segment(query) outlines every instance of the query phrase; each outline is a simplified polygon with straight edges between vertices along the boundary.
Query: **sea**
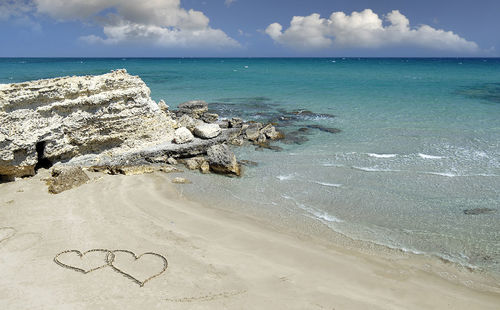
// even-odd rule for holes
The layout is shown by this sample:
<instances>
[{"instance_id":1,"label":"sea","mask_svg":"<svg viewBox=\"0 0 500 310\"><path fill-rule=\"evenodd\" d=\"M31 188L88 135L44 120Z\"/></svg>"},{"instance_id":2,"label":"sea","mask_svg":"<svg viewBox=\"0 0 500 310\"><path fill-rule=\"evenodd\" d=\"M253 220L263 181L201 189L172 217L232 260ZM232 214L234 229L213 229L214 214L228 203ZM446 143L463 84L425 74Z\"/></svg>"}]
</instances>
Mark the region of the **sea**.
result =
<instances>
[{"instance_id":1,"label":"sea","mask_svg":"<svg viewBox=\"0 0 500 310\"><path fill-rule=\"evenodd\" d=\"M180 58L55 58L1 58L0 63L0 84L63 76L104 74L114 69L125 68L131 74L140 76L150 88L152 98L157 101L163 99L172 108L185 101L199 99L207 101L210 109L222 118L239 117L264 123L272 123L287 136L285 140L273 143L273 150L248 146L234 149L239 159L246 160L242 178L236 178L190 173L193 185L183 185L179 188L187 197L220 207L233 207L252 215L259 214L303 231L308 224L296 225L296 219L322 227L319 232L331 231L351 239L418 254L433 256L478 270L500 274L500 59L488 58Z\"/></svg>"}]
</instances>

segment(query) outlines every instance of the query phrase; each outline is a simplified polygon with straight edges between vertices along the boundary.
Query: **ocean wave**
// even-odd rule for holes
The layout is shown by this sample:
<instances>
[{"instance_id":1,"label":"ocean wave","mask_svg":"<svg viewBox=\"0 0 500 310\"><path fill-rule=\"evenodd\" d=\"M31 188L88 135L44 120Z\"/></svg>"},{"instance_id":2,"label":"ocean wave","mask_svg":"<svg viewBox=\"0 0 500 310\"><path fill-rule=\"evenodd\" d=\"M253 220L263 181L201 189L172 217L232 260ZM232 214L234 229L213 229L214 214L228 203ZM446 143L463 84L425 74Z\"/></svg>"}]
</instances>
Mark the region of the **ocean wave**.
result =
<instances>
[{"instance_id":1,"label":"ocean wave","mask_svg":"<svg viewBox=\"0 0 500 310\"><path fill-rule=\"evenodd\" d=\"M314 183L325 186L332 187L341 187L342 185L342 184L326 183L327 182L311 181Z\"/></svg>"},{"instance_id":2,"label":"ocean wave","mask_svg":"<svg viewBox=\"0 0 500 310\"><path fill-rule=\"evenodd\" d=\"M291 174L287 175L280 175L275 177L281 181L290 180L294 179L294 174Z\"/></svg>"},{"instance_id":3,"label":"ocean wave","mask_svg":"<svg viewBox=\"0 0 500 310\"><path fill-rule=\"evenodd\" d=\"M427 155L428 154L418 153L418 156L424 159L440 159L444 158L443 156Z\"/></svg>"},{"instance_id":4,"label":"ocean wave","mask_svg":"<svg viewBox=\"0 0 500 310\"><path fill-rule=\"evenodd\" d=\"M284 194L280 196L285 199L293 201L298 208L304 211L312 217L312 218L317 219L321 221L331 222L335 222L339 223L344 222L344 221L324 211L319 210L312 207L307 206L299 202L294 198L290 196Z\"/></svg>"},{"instance_id":5,"label":"ocean wave","mask_svg":"<svg viewBox=\"0 0 500 310\"><path fill-rule=\"evenodd\" d=\"M368 156L376 158L393 158L397 156L399 154L382 154L370 153L366 153Z\"/></svg>"},{"instance_id":6,"label":"ocean wave","mask_svg":"<svg viewBox=\"0 0 500 310\"><path fill-rule=\"evenodd\" d=\"M403 172L403 170L387 169L378 168L374 167L362 167L352 166L351 168L353 169L362 171L367 172Z\"/></svg>"}]
</instances>

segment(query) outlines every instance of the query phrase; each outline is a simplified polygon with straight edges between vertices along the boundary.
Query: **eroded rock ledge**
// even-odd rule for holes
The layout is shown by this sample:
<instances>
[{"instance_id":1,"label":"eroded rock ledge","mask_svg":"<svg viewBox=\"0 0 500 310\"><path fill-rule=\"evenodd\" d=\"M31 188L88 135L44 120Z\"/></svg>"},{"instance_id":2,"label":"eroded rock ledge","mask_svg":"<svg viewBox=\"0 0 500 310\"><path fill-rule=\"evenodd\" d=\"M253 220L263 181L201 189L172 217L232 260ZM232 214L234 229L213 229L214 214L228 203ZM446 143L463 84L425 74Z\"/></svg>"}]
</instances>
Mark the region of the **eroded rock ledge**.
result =
<instances>
[{"instance_id":1,"label":"eroded rock ledge","mask_svg":"<svg viewBox=\"0 0 500 310\"><path fill-rule=\"evenodd\" d=\"M222 144L241 145L245 143L253 143L260 147L271 148L269 141L284 137L273 126L252 122L244 122L240 119L220 120L217 114L209 113L207 103L203 101L192 101L181 104L177 111L170 111L164 100L157 103L150 98L150 90L139 77L130 75L124 69L97 76L76 76L0 85L0 181L34 175L39 168L47 168L57 163L69 166L98 167L120 167L183 162L192 157L204 158L200 165L203 172L211 171L233 175L240 175L239 165L233 158L234 154L226 147L219 148L226 153L205 157L209 148ZM222 162L213 162L216 157Z\"/></svg>"}]
</instances>

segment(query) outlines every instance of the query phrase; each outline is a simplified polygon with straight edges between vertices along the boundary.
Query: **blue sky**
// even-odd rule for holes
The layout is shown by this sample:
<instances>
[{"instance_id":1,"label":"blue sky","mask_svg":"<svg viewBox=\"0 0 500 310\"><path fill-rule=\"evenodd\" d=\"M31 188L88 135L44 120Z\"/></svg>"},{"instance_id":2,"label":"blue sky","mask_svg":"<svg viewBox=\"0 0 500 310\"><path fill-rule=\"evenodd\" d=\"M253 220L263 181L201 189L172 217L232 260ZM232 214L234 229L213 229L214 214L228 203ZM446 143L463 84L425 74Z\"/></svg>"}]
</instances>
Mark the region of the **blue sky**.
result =
<instances>
[{"instance_id":1,"label":"blue sky","mask_svg":"<svg viewBox=\"0 0 500 310\"><path fill-rule=\"evenodd\" d=\"M121 57L233 56L237 57L326 56L499 56L500 1L494 0L461 1L451 0L377 0L311 0L305 1L285 0L65 0L0 0L0 57L58 56Z\"/></svg>"}]
</instances>

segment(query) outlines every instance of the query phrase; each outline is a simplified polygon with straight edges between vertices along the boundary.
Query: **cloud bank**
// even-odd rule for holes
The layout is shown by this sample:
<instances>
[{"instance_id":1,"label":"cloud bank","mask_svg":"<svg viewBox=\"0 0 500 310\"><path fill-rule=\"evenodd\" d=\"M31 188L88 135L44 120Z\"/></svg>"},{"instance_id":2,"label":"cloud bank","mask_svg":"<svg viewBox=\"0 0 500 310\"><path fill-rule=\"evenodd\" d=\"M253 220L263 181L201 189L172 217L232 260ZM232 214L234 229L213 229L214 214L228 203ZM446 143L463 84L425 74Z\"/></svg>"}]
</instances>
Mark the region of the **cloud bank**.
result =
<instances>
[{"instance_id":1,"label":"cloud bank","mask_svg":"<svg viewBox=\"0 0 500 310\"><path fill-rule=\"evenodd\" d=\"M392 46L409 46L466 53L472 53L481 51L476 43L465 39L450 31L439 30L427 25L421 25L414 28L410 27L410 21L402 14L398 10L394 10L385 16L384 21L370 9L366 9L361 12L352 12L349 16L342 12L333 12L329 18L321 18L319 14L312 14L308 16L293 16L289 28L284 31L282 24L276 23L269 25L265 31L276 43L299 50L310 50L332 48L376 48Z\"/></svg>"},{"instance_id":2,"label":"cloud bank","mask_svg":"<svg viewBox=\"0 0 500 310\"><path fill-rule=\"evenodd\" d=\"M209 26L209 19L202 11L188 10L181 7L180 0L142 0L138 1L132 0L32 0L36 5L38 13L46 14L55 19L60 21L77 20L97 22L103 29L104 37L93 35L80 38L86 42L111 44L122 43L144 43L153 44L165 47L172 47L191 48L195 47L216 48L239 47L239 43L227 35L221 29L214 29Z\"/></svg>"}]
</instances>

